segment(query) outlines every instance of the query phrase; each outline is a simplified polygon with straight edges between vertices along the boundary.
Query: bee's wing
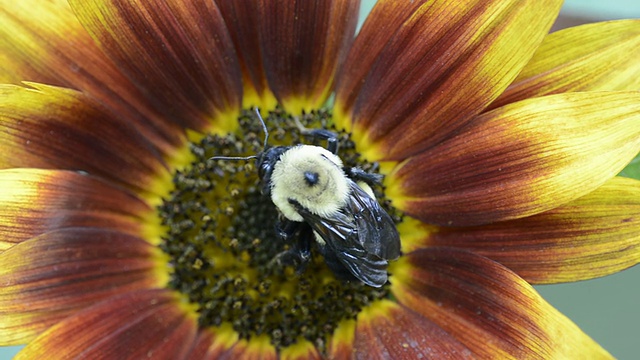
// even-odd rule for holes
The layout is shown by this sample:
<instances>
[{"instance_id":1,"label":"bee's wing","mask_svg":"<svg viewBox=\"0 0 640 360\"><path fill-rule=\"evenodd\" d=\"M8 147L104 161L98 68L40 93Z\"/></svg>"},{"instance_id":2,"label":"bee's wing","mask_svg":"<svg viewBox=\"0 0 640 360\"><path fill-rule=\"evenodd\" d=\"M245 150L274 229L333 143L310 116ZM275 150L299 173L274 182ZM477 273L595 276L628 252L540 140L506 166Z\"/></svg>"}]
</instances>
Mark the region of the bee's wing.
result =
<instances>
[{"instance_id":1,"label":"bee's wing","mask_svg":"<svg viewBox=\"0 0 640 360\"><path fill-rule=\"evenodd\" d=\"M351 182L351 195L348 200L346 206L348 210L352 215L358 231L358 241L364 248L368 252L376 255L383 259L389 260L393 260L398 258L400 254L400 239L395 224L390 216L380 206L377 200L368 195L363 189L354 182Z\"/></svg>"},{"instance_id":2,"label":"bee's wing","mask_svg":"<svg viewBox=\"0 0 640 360\"><path fill-rule=\"evenodd\" d=\"M311 226L316 233L325 241L323 252L325 257L335 258L356 278L361 281L370 286L379 287L383 285L387 282L387 260L381 258L377 255L366 250L363 245L358 240L358 232L352 218L341 213L337 216L327 219L305 211L299 212ZM343 272L335 261L328 261L327 264L331 267L334 272Z\"/></svg>"},{"instance_id":3,"label":"bee's wing","mask_svg":"<svg viewBox=\"0 0 640 360\"><path fill-rule=\"evenodd\" d=\"M387 260L397 258L400 253L400 241L395 225L389 216L379 205L376 200L372 198L354 182L351 182L352 191L343 212L339 212L329 218L319 216L298 205L297 210L304 219L325 242L325 252L332 251L337 258L356 278L370 286L379 287L387 283Z\"/></svg>"}]
</instances>

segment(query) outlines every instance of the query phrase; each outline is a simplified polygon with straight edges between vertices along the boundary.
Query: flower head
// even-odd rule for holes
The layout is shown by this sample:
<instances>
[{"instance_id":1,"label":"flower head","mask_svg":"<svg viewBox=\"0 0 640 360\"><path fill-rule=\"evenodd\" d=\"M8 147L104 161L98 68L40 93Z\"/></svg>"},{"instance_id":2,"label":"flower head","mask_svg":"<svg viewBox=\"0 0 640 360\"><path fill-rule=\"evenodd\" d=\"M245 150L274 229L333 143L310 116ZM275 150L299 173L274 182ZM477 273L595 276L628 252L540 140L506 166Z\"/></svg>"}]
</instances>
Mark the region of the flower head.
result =
<instances>
[{"instance_id":1,"label":"flower head","mask_svg":"<svg viewBox=\"0 0 640 360\"><path fill-rule=\"evenodd\" d=\"M205 1L41 0L32 2L4 2L0 9L2 48L0 115L0 180L4 189L0 196L0 345L28 343L17 358L79 357L196 359L226 357L339 358L606 357L610 355L538 295L530 284L576 281L610 274L640 263L640 181L615 176L640 150L639 64L640 22L630 20L587 25L547 35L562 1L379 1L355 38L357 1ZM275 180L263 176L256 161L227 158L258 156L265 151L263 127L250 110L257 107L265 117L270 147L315 143L304 128L336 134L343 176L361 188L370 205L380 207L400 234L402 256L382 256L390 281L379 288L363 284L356 275L366 256L385 253L362 246L347 235L338 247L321 231L345 231L332 224L332 210L305 222L283 221L286 213L268 194ZM284 193L284 198L301 214L306 207ZM341 216L363 216L340 203ZM387 239L378 236L375 245L390 246ZM365 223L346 230L363 232ZM381 218L370 217L373 230ZM333 107L324 106L334 93Z\"/></svg>"}]
</instances>

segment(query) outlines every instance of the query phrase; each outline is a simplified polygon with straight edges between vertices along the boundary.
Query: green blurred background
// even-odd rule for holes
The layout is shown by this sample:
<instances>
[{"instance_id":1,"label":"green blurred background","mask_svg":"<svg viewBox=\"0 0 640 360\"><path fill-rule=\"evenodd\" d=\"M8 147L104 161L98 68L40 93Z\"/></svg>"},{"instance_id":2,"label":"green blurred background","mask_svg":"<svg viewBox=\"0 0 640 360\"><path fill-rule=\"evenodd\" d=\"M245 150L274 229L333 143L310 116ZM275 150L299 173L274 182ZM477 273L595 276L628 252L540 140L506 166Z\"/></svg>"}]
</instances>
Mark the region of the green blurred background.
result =
<instances>
[{"instance_id":1,"label":"green blurred background","mask_svg":"<svg viewBox=\"0 0 640 360\"><path fill-rule=\"evenodd\" d=\"M539 291L548 301L576 323L588 334L619 359L639 359L640 321L640 265L623 272L598 279L569 284L538 286ZM559 25L569 26L582 23L604 20L626 18L640 18L640 0L566 0L561 15ZM640 157L637 157L621 175L640 179ZM0 347L0 360L11 359L21 347ZM363 0L362 13L367 14L375 0Z\"/></svg>"}]
</instances>

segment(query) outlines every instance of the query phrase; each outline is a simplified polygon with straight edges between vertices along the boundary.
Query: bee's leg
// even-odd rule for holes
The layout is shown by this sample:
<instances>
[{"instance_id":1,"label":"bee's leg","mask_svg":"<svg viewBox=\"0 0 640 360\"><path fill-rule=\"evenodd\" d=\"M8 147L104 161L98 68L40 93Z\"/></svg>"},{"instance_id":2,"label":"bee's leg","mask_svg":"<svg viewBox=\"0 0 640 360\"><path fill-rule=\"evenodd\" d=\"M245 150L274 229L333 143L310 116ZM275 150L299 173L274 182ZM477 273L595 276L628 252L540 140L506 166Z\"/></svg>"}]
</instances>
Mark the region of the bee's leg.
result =
<instances>
[{"instance_id":1,"label":"bee's leg","mask_svg":"<svg viewBox=\"0 0 640 360\"><path fill-rule=\"evenodd\" d=\"M294 245L288 250L286 250L276 256L272 262L275 261L286 266L291 266L295 267L297 272L302 272L311 258L311 250L312 232L310 227L305 222L297 222L286 220L277 225L277 235L288 243L294 240Z\"/></svg>"},{"instance_id":2,"label":"bee's leg","mask_svg":"<svg viewBox=\"0 0 640 360\"><path fill-rule=\"evenodd\" d=\"M295 270L299 273L302 273L311 259L311 247L313 239L313 232L310 226L306 223L302 223L298 236L297 242L293 249L297 254L299 258L299 263Z\"/></svg>"},{"instance_id":3,"label":"bee's leg","mask_svg":"<svg viewBox=\"0 0 640 360\"><path fill-rule=\"evenodd\" d=\"M297 231L298 233L300 226L304 223L298 222L287 220L280 220L276 225L276 234L282 239L288 243L295 235Z\"/></svg>"},{"instance_id":4,"label":"bee's leg","mask_svg":"<svg viewBox=\"0 0 640 360\"><path fill-rule=\"evenodd\" d=\"M338 154L339 140L337 134L328 130L322 129L313 129L308 131L307 135L317 138L327 140L327 150L334 154Z\"/></svg>"},{"instance_id":5,"label":"bee's leg","mask_svg":"<svg viewBox=\"0 0 640 360\"><path fill-rule=\"evenodd\" d=\"M383 175L375 173L370 173L358 168L354 167L345 167L343 169L348 176L357 182L360 181L364 182L370 186L378 186L382 184Z\"/></svg>"},{"instance_id":6,"label":"bee's leg","mask_svg":"<svg viewBox=\"0 0 640 360\"><path fill-rule=\"evenodd\" d=\"M303 135L304 135L324 140L327 140L327 150L336 155L338 151L339 139L337 134L331 131L324 129L308 129L302 125L297 117L294 117L297 126Z\"/></svg>"}]
</instances>

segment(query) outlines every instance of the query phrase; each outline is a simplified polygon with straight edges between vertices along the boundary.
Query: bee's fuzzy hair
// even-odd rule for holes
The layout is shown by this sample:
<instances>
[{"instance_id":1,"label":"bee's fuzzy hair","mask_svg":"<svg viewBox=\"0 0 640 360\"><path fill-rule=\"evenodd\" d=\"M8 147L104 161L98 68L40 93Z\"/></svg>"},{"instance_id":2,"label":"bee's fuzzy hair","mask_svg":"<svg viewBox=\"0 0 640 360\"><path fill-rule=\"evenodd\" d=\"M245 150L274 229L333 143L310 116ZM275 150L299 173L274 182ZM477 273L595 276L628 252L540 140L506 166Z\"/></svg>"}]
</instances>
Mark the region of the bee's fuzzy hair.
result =
<instances>
[{"instance_id":1,"label":"bee's fuzzy hair","mask_svg":"<svg viewBox=\"0 0 640 360\"><path fill-rule=\"evenodd\" d=\"M300 222L304 220L290 203L289 199L295 200L303 207L309 211L325 218L330 217L344 206L349 195L349 186L348 179L342 168L343 164L340 158L322 147L309 145L299 145L287 150L274 165L271 181L271 196L273 202L287 219ZM305 172L312 172L318 174L318 183L311 185L305 180Z\"/></svg>"}]
</instances>

